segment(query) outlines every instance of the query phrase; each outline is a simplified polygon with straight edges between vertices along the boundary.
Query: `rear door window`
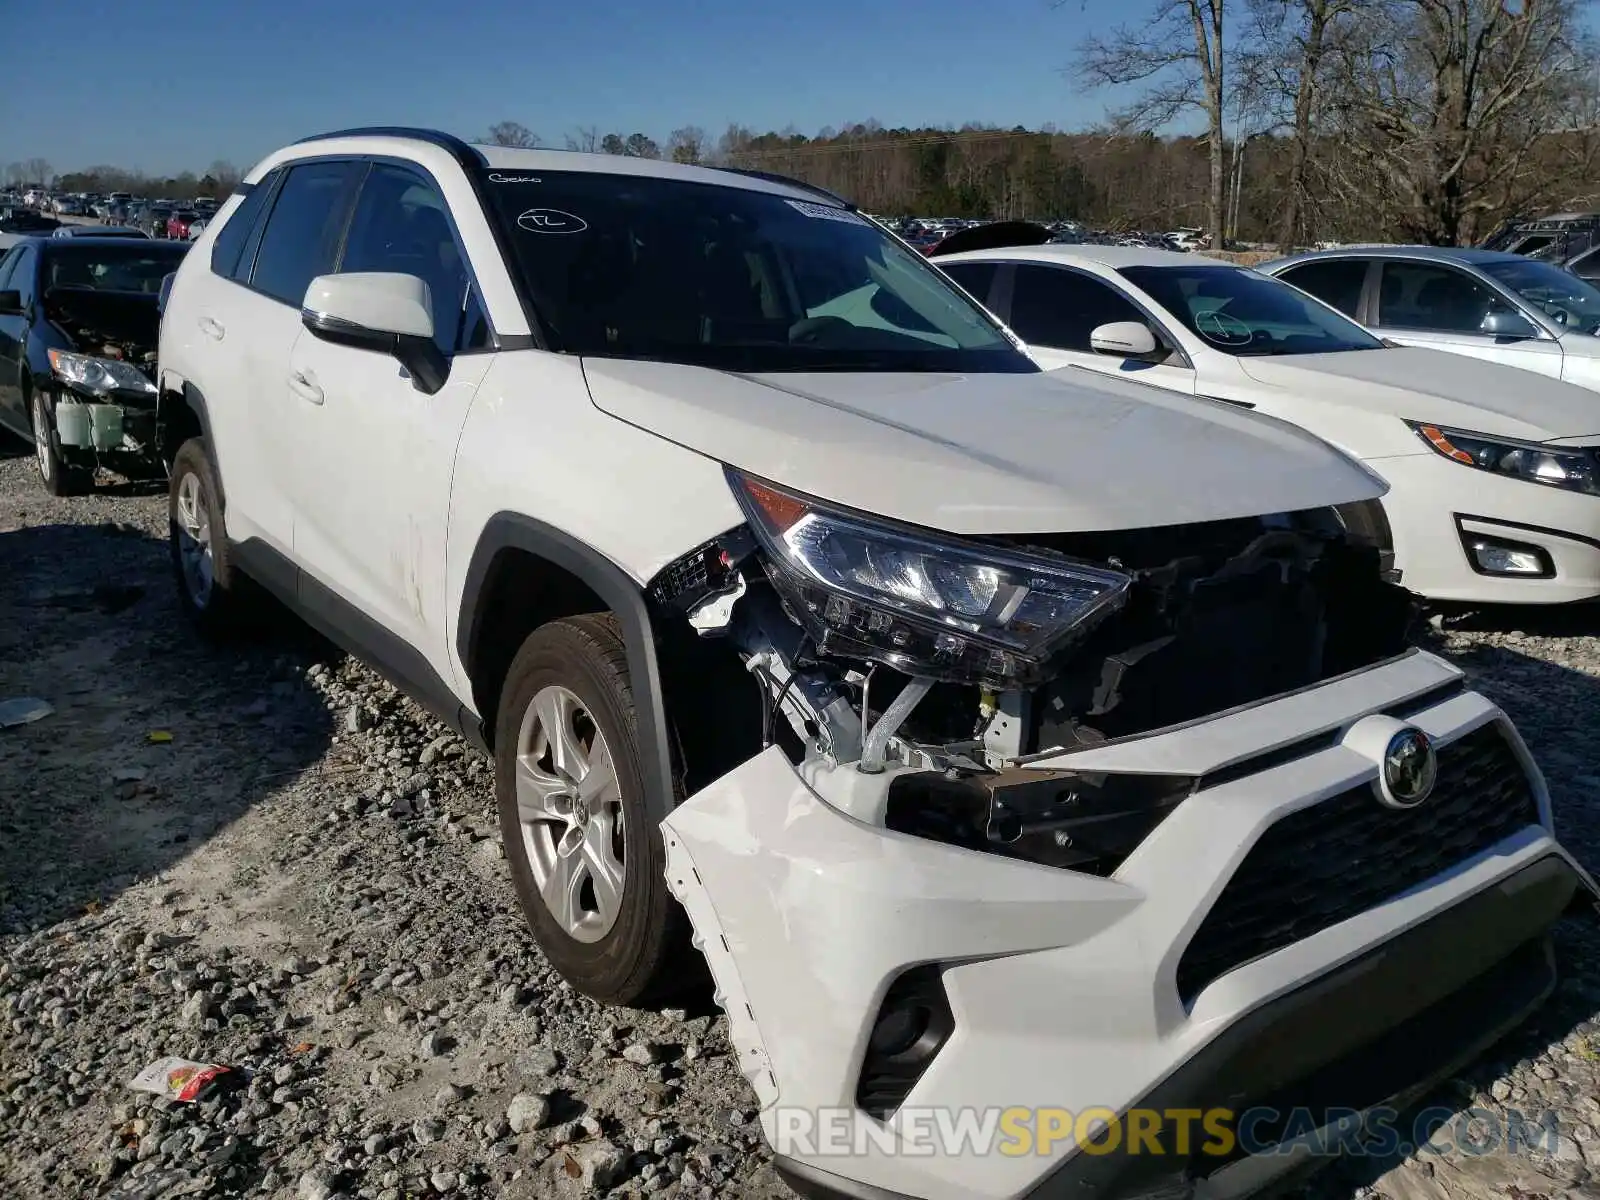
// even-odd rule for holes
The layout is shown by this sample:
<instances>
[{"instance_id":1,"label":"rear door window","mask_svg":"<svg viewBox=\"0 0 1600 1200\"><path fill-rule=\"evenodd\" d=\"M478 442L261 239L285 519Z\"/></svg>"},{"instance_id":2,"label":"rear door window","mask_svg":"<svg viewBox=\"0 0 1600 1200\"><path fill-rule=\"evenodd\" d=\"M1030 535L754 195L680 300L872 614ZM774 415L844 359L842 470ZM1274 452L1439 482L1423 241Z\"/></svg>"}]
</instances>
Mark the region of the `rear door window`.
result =
<instances>
[{"instance_id":1,"label":"rear door window","mask_svg":"<svg viewBox=\"0 0 1600 1200\"><path fill-rule=\"evenodd\" d=\"M288 170L265 224L250 279L250 287L282 302L299 308L311 279L331 270L347 210L350 189L358 165L347 160L304 163Z\"/></svg>"},{"instance_id":2,"label":"rear door window","mask_svg":"<svg viewBox=\"0 0 1600 1200\"><path fill-rule=\"evenodd\" d=\"M990 262L961 262L950 264L941 268L975 299L980 303L989 306L989 297L999 268L998 264Z\"/></svg>"},{"instance_id":3,"label":"rear door window","mask_svg":"<svg viewBox=\"0 0 1600 1200\"><path fill-rule=\"evenodd\" d=\"M1358 318L1363 288L1368 272L1368 261L1361 259L1338 259L1305 263L1282 272L1280 277L1289 283L1307 292L1352 318Z\"/></svg>"}]
</instances>

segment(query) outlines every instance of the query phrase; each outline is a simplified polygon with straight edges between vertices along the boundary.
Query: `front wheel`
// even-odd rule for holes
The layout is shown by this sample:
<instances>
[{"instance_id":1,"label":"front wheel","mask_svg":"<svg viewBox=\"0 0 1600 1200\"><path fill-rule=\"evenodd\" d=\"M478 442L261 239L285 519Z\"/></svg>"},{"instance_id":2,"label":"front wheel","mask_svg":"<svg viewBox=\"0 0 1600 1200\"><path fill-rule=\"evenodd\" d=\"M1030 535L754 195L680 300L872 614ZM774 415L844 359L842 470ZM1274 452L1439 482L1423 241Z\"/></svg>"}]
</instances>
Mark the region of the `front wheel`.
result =
<instances>
[{"instance_id":1,"label":"front wheel","mask_svg":"<svg viewBox=\"0 0 1600 1200\"><path fill-rule=\"evenodd\" d=\"M32 390L30 406L37 465L42 486L51 494L57 496L70 496L86 494L93 488L93 470L64 462L54 420L53 404L45 390Z\"/></svg>"},{"instance_id":2,"label":"front wheel","mask_svg":"<svg viewBox=\"0 0 1600 1200\"><path fill-rule=\"evenodd\" d=\"M556 970L580 991L602 1002L629 1005L668 989L674 977L686 978L687 920L665 885L663 839L646 803L634 705L623 639L613 616L594 613L554 622L531 633L513 660L502 691L495 738L496 789L502 836L520 905L538 943Z\"/></svg>"}]
</instances>

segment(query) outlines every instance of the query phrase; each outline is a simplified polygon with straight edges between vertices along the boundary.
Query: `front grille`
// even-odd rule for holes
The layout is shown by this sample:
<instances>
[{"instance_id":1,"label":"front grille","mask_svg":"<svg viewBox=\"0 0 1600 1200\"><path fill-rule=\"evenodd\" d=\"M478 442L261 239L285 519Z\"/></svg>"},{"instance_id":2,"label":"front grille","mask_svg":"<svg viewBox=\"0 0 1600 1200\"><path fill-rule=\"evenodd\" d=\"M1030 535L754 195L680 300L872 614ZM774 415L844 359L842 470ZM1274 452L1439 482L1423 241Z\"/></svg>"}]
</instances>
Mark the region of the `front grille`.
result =
<instances>
[{"instance_id":1,"label":"front grille","mask_svg":"<svg viewBox=\"0 0 1600 1200\"><path fill-rule=\"evenodd\" d=\"M1194 935L1177 966L1177 985L1185 1004L1219 976L1352 917L1413 888L1539 819L1536 801L1526 775L1497 723L1491 723L1440 749L1437 783L1430 799L1415 809L1398 811L1380 805L1366 782L1288 816L1270 826L1245 857Z\"/></svg>"}]
</instances>

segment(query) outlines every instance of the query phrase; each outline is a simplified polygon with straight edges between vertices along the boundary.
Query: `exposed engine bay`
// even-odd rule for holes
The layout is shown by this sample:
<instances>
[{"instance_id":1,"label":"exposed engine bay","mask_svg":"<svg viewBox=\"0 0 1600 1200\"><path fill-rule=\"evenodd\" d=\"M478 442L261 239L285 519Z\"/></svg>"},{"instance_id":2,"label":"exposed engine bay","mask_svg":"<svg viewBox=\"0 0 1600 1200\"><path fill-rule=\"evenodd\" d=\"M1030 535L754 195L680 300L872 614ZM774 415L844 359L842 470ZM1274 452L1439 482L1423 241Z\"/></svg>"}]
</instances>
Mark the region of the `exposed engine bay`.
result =
<instances>
[{"instance_id":1,"label":"exposed engine bay","mask_svg":"<svg viewBox=\"0 0 1600 1200\"><path fill-rule=\"evenodd\" d=\"M156 365L160 318L156 295L60 285L44 292L45 314L70 341L72 350L50 350L51 373L58 386L54 407L58 438L64 455L89 460L103 453L140 456L152 453L156 438Z\"/></svg>"},{"instance_id":2,"label":"exposed engine bay","mask_svg":"<svg viewBox=\"0 0 1600 1200\"><path fill-rule=\"evenodd\" d=\"M779 743L812 785L822 778L847 796L873 777L872 799L850 807L853 816L920 836L1080 870L1110 872L1195 780L1016 768L1021 764L1175 726L1313 685L1398 655L1406 649L1416 611L1410 594L1386 580L1379 549L1354 538L1333 509L1109 532L918 542L912 530L871 530L853 514L831 512L741 475L752 521L675 562L652 583L652 600L684 621L702 643L720 643L756 681L760 740L723 720L713 733L680 735L680 754L718 759L712 777L768 744ZM883 588L878 601L861 581Z\"/></svg>"}]
</instances>

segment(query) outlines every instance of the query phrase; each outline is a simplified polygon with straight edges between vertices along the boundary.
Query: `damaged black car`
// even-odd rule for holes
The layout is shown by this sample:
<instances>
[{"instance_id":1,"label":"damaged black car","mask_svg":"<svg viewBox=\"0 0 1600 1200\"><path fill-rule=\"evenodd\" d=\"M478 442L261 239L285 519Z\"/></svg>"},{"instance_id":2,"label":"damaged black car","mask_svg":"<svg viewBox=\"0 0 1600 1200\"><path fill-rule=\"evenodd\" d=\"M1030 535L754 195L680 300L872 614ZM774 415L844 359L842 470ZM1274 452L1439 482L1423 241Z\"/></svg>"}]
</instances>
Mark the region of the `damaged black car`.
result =
<instances>
[{"instance_id":1,"label":"damaged black car","mask_svg":"<svg viewBox=\"0 0 1600 1200\"><path fill-rule=\"evenodd\" d=\"M160 321L159 300L163 279L178 268L188 244L86 237L69 239L30 238L17 242L0 261L0 425L34 443L41 482L52 495L80 494L92 488L97 466L131 477L163 473L157 430L155 366Z\"/></svg>"}]
</instances>

